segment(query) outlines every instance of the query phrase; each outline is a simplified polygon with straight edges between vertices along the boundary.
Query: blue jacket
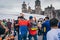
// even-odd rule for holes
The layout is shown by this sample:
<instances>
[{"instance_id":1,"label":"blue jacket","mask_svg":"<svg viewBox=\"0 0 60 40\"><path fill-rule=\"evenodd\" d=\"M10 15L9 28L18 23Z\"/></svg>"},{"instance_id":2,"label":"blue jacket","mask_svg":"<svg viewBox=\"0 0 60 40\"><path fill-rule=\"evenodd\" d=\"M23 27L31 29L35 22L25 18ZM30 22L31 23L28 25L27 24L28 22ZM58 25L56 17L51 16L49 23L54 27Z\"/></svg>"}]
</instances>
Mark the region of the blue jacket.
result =
<instances>
[{"instance_id":1,"label":"blue jacket","mask_svg":"<svg viewBox=\"0 0 60 40\"><path fill-rule=\"evenodd\" d=\"M44 35L46 35L49 30L51 29L50 25L50 21L48 20L47 20L42 24L43 34Z\"/></svg>"}]
</instances>

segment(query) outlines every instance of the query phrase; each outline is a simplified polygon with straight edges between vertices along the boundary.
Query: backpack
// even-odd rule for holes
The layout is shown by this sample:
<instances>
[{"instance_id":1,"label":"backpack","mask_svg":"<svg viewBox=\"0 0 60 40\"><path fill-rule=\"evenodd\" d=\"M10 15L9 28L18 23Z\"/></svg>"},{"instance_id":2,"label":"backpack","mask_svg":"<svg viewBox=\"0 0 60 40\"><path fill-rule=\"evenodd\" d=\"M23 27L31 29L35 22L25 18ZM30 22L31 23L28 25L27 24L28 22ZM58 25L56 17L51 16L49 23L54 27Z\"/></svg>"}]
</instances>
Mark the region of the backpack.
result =
<instances>
[{"instance_id":1,"label":"backpack","mask_svg":"<svg viewBox=\"0 0 60 40\"><path fill-rule=\"evenodd\" d=\"M27 35L28 29L28 27L26 26L19 26L19 33L22 37L23 36Z\"/></svg>"},{"instance_id":2,"label":"backpack","mask_svg":"<svg viewBox=\"0 0 60 40\"><path fill-rule=\"evenodd\" d=\"M28 21L26 20L20 20L18 24L19 24L19 34L22 36L26 36L27 34L28 29L27 24L28 26Z\"/></svg>"},{"instance_id":3,"label":"backpack","mask_svg":"<svg viewBox=\"0 0 60 40\"><path fill-rule=\"evenodd\" d=\"M5 30L2 26L1 24L0 27L0 35L4 34L5 32Z\"/></svg>"},{"instance_id":4,"label":"backpack","mask_svg":"<svg viewBox=\"0 0 60 40\"><path fill-rule=\"evenodd\" d=\"M38 30L37 25L37 23L35 22L31 22L31 24L29 32L30 35L36 35L37 33L37 28Z\"/></svg>"}]
</instances>

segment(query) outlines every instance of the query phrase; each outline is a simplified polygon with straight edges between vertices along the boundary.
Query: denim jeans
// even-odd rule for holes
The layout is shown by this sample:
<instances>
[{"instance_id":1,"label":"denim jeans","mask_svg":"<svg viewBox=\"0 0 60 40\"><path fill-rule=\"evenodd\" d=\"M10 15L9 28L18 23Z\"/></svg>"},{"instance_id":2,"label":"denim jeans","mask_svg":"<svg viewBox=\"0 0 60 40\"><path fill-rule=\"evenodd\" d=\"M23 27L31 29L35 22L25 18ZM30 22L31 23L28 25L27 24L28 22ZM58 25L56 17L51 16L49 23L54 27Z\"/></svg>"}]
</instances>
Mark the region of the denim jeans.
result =
<instances>
[{"instance_id":1,"label":"denim jeans","mask_svg":"<svg viewBox=\"0 0 60 40\"><path fill-rule=\"evenodd\" d=\"M46 35L43 35L43 40L47 40L47 39Z\"/></svg>"},{"instance_id":2,"label":"denim jeans","mask_svg":"<svg viewBox=\"0 0 60 40\"><path fill-rule=\"evenodd\" d=\"M18 40L19 40L19 31L18 33Z\"/></svg>"},{"instance_id":3,"label":"denim jeans","mask_svg":"<svg viewBox=\"0 0 60 40\"><path fill-rule=\"evenodd\" d=\"M16 28L14 28L14 36L16 36Z\"/></svg>"},{"instance_id":4,"label":"denim jeans","mask_svg":"<svg viewBox=\"0 0 60 40\"><path fill-rule=\"evenodd\" d=\"M23 36L19 34L18 37L19 37L18 40L27 40L27 34Z\"/></svg>"},{"instance_id":5,"label":"denim jeans","mask_svg":"<svg viewBox=\"0 0 60 40\"><path fill-rule=\"evenodd\" d=\"M18 37L20 38L17 39L22 40L27 40L27 33L28 31L26 26L21 26L23 27L19 27L19 33Z\"/></svg>"},{"instance_id":6,"label":"denim jeans","mask_svg":"<svg viewBox=\"0 0 60 40\"><path fill-rule=\"evenodd\" d=\"M32 38L33 36L34 40L37 40L37 35L33 35L35 36L29 34L28 38L30 39L28 40L33 40Z\"/></svg>"}]
</instances>

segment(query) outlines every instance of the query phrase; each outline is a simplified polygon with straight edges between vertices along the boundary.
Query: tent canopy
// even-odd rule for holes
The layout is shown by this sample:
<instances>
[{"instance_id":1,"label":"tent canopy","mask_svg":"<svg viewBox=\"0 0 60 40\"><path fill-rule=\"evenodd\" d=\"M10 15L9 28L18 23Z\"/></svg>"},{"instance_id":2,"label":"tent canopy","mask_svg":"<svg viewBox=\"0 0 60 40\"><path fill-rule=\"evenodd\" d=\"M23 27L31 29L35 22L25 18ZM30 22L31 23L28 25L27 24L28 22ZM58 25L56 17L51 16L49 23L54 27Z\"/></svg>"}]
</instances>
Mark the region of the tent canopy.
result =
<instances>
[{"instance_id":1,"label":"tent canopy","mask_svg":"<svg viewBox=\"0 0 60 40\"><path fill-rule=\"evenodd\" d=\"M23 13L25 18L28 19L29 19L30 16L36 17L37 20L41 18L43 19L47 16L35 14Z\"/></svg>"}]
</instances>

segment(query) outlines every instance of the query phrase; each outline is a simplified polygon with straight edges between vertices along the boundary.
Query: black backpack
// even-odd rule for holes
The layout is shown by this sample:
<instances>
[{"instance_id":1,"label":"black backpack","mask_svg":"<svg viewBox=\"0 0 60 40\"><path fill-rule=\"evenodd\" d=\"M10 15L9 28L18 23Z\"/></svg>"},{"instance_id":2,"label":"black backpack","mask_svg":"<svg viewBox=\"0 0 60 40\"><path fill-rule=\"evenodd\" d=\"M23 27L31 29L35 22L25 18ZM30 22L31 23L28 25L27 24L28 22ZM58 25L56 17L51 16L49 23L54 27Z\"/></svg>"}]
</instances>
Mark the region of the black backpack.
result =
<instances>
[{"instance_id":1,"label":"black backpack","mask_svg":"<svg viewBox=\"0 0 60 40\"><path fill-rule=\"evenodd\" d=\"M5 33L5 30L1 24L0 26L0 35L1 35Z\"/></svg>"}]
</instances>

